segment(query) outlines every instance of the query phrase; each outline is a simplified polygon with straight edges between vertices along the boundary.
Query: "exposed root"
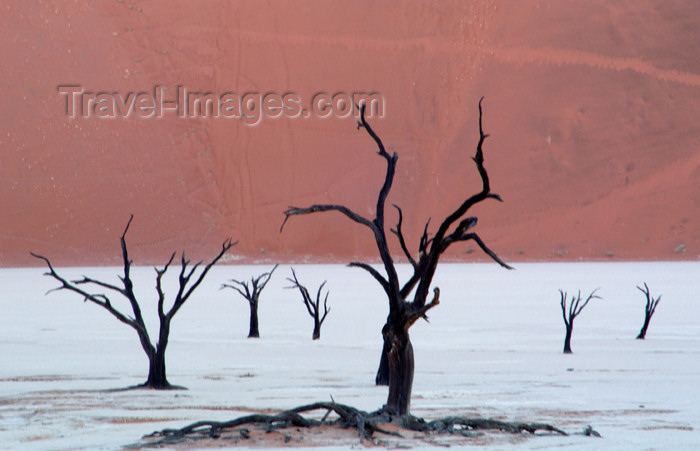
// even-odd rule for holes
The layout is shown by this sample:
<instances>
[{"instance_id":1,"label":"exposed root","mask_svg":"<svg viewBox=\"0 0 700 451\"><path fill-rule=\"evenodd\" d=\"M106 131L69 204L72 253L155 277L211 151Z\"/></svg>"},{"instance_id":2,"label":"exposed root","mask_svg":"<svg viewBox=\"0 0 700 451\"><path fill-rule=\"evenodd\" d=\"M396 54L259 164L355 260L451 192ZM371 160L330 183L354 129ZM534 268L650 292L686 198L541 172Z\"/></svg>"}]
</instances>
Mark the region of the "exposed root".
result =
<instances>
[{"instance_id":1,"label":"exposed root","mask_svg":"<svg viewBox=\"0 0 700 451\"><path fill-rule=\"evenodd\" d=\"M541 431L558 435L567 436L567 432L545 423L533 423L511 422L490 419L458 417L454 416L428 422L421 418L410 415L393 416L381 410L370 413L345 405L332 402L318 402L301 406L276 414L255 414L243 416L226 422L208 421L199 421L179 429L167 429L155 432L145 437L150 442L136 446L152 447L183 442L189 440L214 439L220 437L222 433L244 425L257 425L267 433L292 427L307 428L324 425L334 425L341 428L356 428L361 439L377 443L373 436L376 433L397 437L403 437L399 432L382 427L391 424L400 430L441 434L458 434L464 436L476 436L480 430L493 430L511 433L526 433L534 434ZM317 410L327 410L321 419L307 418L300 414ZM241 438L247 438L248 429L241 429ZM338 415L331 420L328 418L331 413Z\"/></svg>"}]
</instances>

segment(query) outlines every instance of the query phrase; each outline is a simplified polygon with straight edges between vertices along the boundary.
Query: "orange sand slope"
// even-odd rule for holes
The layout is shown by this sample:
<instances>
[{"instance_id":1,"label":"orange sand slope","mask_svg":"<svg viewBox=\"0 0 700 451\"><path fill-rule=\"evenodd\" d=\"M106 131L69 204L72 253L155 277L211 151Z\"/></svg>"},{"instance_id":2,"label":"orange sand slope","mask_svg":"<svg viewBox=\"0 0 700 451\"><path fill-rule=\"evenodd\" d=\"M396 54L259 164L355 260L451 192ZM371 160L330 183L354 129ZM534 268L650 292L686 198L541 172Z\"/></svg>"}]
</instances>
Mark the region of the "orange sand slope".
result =
<instances>
[{"instance_id":1,"label":"orange sand slope","mask_svg":"<svg viewBox=\"0 0 700 451\"><path fill-rule=\"evenodd\" d=\"M76 84L86 91L125 95L162 88L170 100L180 85L190 91L222 93L295 93L304 105L317 93L377 92L384 98L384 117L370 120L390 151L399 153L399 167L389 202L403 206L404 229L413 250L428 217L437 223L480 184L471 158L478 136L476 104L485 95L486 164L495 190L506 202L478 206L478 233L506 260L593 259L697 260L700 255L700 78L698 2L589 1L352 2L340 8L337 3L309 2L307 7L276 0L264 7L256 3L116 0L107 2L10 2L0 15L4 76L0 81L3 105L0 135L0 203L0 266L34 265L30 250L48 255L62 266L119 263L118 239L131 213L136 216L127 240L136 263L162 263L172 251L185 249L196 259L213 256L226 236L241 240L234 253L248 261L273 260L345 261L376 256L370 233L335 213L292 219L279 234L285 207L337 202L371 218L385 167L367 133L356 130L354 118L284 117L263 119L255 127L231 118L179 118L175 113L159 117L66 117L66 97L57 87ZM484 260L480 253L455 245L451 259ZM389 226L397 220L394 209L388 212Z\"/></svg>"}]
</instances>

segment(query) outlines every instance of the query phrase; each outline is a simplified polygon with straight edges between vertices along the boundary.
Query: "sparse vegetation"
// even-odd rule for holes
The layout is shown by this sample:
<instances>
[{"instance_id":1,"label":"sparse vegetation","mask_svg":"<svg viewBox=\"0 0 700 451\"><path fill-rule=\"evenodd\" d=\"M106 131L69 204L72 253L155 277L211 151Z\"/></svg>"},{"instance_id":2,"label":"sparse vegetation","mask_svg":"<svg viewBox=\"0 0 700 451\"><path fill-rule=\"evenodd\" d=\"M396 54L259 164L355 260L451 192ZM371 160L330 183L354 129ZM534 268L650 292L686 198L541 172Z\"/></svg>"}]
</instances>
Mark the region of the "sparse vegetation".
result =
<instances>
[{"instance_id":1,"label":"sparse vegetation","mask_svg":"<svg viewBox=\"0 0 700 451\"><path fill-rule=\"evenodd\" d=\"M645 313L645 317L643 325L636 339L645 339L648 327L651 319L655 312L661 298L660 294L655 300L650 293L649 288L645 281L644 285L644 289L637 285L637 288L645 295L646 299Z\"/></svg>"},{"instance_id":2,"label":"sparse vegetation","mask_svg":"<svg viewBox=\"0 0 700 451\"><path fill-rule=\"evenodd\" d=\"M330 310L327 304L329 292L327 290L323 302L323 314L321 311L321 301L322 291L327 281L324 281L319 287L317 291L315 300L312 298L307 288L300 284L293 268L292 269L292 278L286 279L293 284L289 289L298 289L303 298L303 302L309 314L314 319L314 328L312 334L312 339L316 340L320 339L321 327L327 316Z\"/></svg>"},{"instance_id":3,"label":"sparse vegetation","mask_svg":"<svg viewBox=\"0 0 700 451\"><path fill-rule=\"evenodd\" d=\"M566 329L565 339L563 353L568 354L572 354L571 342L574 320L588 304L593 299L601 299L600 296L596 295L598 288L591 292L587 298L582 302L580 289L576 297L572 296L567 308L567 293L561 290L559 290L561 298L560 304Z\"/></svg>"},{"instance_id":4,"label":"sparse vegetation","mask_svg":"<svg viewBox=\"0 0 700 451\"><path fill-rule=\"evenodd\" d=\"M278 265L275 265L272 270L257 277L251 277L250 284L246 281L239 281L234 279L230 279L231 284L222 284L222 288L229 288L235 290L248 301L250 309L250 317L248 338L260 338L258 313L259 299L260 295L272 276Z\"/></svg>"},{"instance_id":5,"label":"sparse vegetation","mask_svg":"<svg viewBox=\"0 0 700 451\"><path fill-rule=\"evenodd\" d=\"M156 274L156 289L158 296L157 307L160 327L157 342L153 344L142 315L141 306L135 295L131 275L132 262L129 257L125 237L133 218L132 214L121 237L121 245L124 275L119 277L123 286L113 284L84 276L81 280L67 281L57 273L47 257L32 252L33 256L44 261L50 270L44 274L57 280L61 285L53 290L67 290L80 295L85 300L102 307L121 322L133 328L138 335L141 345L149 360L149 368L147 381L138 387L161 389L181 388L170 384L166 377L165 354L168 343L172 319L202 282L213 265L235 244L229 238L223 243L221 251L203 268L198 277L192 279L201 262L197 263L189 269L189 261L182 252L179 280L179 288L170 309L165 309L165 295L162 283L163 277L169 268L175 257L175 252L162 269L155 268ZM131 314L124 313L115 307L110 297L103 293L88 291L81 286L90 286L97 287L113 292L126 298L131 309Z\"/></svg>"}]
</instances>

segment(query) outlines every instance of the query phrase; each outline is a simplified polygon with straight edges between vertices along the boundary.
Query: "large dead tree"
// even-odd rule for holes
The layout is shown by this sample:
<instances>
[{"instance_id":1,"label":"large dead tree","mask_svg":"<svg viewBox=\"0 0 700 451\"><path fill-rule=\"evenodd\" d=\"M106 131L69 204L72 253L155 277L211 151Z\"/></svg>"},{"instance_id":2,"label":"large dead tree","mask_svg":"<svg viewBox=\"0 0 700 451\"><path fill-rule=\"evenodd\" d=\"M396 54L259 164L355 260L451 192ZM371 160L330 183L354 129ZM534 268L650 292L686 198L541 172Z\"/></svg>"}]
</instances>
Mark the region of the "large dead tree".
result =
<instances>
[{"instance_id":1,"label":"large dead tree","mask_svg":"<svg viewBox=\"0 0 700 451\"><path fill-rule=\"evenodd\" d=\"M391 231L397 238L404 255L413 268L413 273L405 283L400 282L388 244L385 223L385 206L394 178L398 156L387 152L381 140L365 120L364 105L360 106L359 128L364 128L378 147L378 155L387 162L385 179L378 195L374 219L369 219L342 205L323 204L306 207L289 207L284 213L286 217L283 226L291 216L330 211L339 212L351 220L368 228L374 237L384 269L384 274L367 263L351 261L350 266L362 268L374 277L386 293L389 303L389 313L382 332L389 371L389 392L385 410L393 414L403 415L409 412L414 373L414 356L409 334L410 327L420 318L426 318L427 311L439 304L439 288L432 289L432 299L428 302L431 291L431 284L441 255L454 243L473 241L491 258L505 268L511 268L490 249L474 230L478 218L465 215L472 207L488 199L502 200L499 195L492 193L484 161L482 146L487 136L482 129L482 98L479 102L479 139L474 159L481 181L481 191L468 197L448 216L442 221L434 235L430 237L428 232L429 220L418 243L417 259L409 250L402 229L403 212L397 205L398 219L396 228ZM413 292L413 300L408 299Z\"/></svg>"},{"instance_id":2,"label":"large dead tree","mask_svg":"<svg viewBox=\"0 0 700 451\"><path fill-rule=\"evenodd\" d=\"M571 342L574 320L588 304L591 299L602 299L597 295L595 294L598 289L593 290L586 299L586 300L582 302L580 289L576 297L572 296L567 308L567 298L568 294L560 289L560 305L562 310L562 314L566 329L563 353L568 354L572 354Z\"/></svg>"},{"instance_id":3,"label":"large dead tree","mask_svg":"<svg viewBox=\"0 0 700 451\"><path fill-rule=\"evenodd\" d=\"M292 269L293 278L287 278L293 285L290 287L286 287L292 289L297 288L302 296L304 304L309 314L314 319L314 328L312 334L312 339L316 340L320 339L321 327L327 316L330 310L327 304L329 292L327 290L323 303L323 313L321 313L321 301L322 291L327 281L324 281L318 288L315 301L312 298L307 288L300 284L293 268Z\"/></svg>"},{"instance_id":4,"label":"large dead tree","mask_svg":"<svg viewBox=\"0 0 700 451\"><path fill-rule=\"evenodd\" d=\"M222 284L222 288L230 288L235 290L240 294L248 301L250 309L250 318L248 338L260 338L259 328L258 311L259 297L278 265L276 264L270 272L264 273L257 277L251 277L250 284L246 281L239 281L232 278L228 281L236 285L226 284Z\"/></svg>"},{"instance_id":5,"label":"large dead tree","mask_svg":"<svg viewBox=\"0 0 700 451\"><path fill-rule=\"evenodd\" d=\"M42 260L47 264L50 271L44 274L57 280L62 285L50 291L67 290L78 294L85 299L103 308L120 321L134 329L138 335L141 345L149 360L149 368L147 381L138 387L158 389L180 388L170 385L166 376L165 353L168 343L172 319L202 282L213 265L235 244L229 238L224 242L218 255L205 266L197 277L193 277L201 261L188 268L190 262L182 252L179 280L179 287L170 309L165 309L165 295L162 284L163 277L177 254L172 254L169 260L162 269L155 268L156 274L156 290L158 297L157 305L160 328L157 341L154 345L142 316L141 306L134 293L131 277L131 268L132 262L129 258L125 237L133 218L132 214L121 237L121 245L124 275L119 277L121 286L101 281L85 276L81 280L67 281L57 273L47 257L33 253L33 256ZM126 298L131 309L130 314L120 311L113 303L109 296L103 293L89 291L81 286L93 286L113 292Z\"/></svg>"},{"instance_id":6,"label":"large dead tree","mask_svg":"<svg viewBox=\"0 0 700 451\"><path fill-rule=\"evenodd\" d=\"M660 295L655 300L650 293L650 291L645 281L644 288L637 286L640 291L645 294L646 300L645 315L645 319L642 327L636 339L645 339L645 338L650 321L660 301L661 297Z\"/></svg>"}]
</instances>

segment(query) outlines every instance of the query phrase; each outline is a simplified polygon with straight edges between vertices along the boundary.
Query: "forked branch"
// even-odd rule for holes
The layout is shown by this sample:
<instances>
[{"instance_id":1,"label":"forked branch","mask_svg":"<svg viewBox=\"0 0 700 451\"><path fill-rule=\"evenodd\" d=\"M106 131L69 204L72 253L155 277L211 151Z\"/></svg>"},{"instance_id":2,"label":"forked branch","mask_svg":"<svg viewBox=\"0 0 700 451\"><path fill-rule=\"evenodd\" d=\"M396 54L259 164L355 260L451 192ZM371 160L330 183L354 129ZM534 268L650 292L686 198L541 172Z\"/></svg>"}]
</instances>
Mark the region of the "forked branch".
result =
<instances>
[{"instance_id":1,"label":"forked branch","mask_svg":"<svg viewBox=\"0 0 700 451\"><path fill-rule=\"evenodd\" d=\"M48 258L42 255L30 252L33 257L43 260L49 269L44 275L50 276L59 282L61 285L50 290L47 294L53 291L66 290L74 292L83 297L85 301L89 301L105 309L120 321L139 331L139 326L134 319L130 318L112 306L111 300L105 294L99 293L89 293L76 285L79 283L88 283L82 281L87 279L89 281L90 279L85 278L79 281L70 282L59 275L54 269ZM117 287L117 291L120 291Z\"/></svg>"},{"instance_id":2,"label":"forked branch","mask_svg":"<svg viewBox=\"0 0 700 451\"><path fill-rule=\"evenodd\" d=\"M397 237L399 241L401 248L409 262L415 270L417 268L418 264L413 257L407 247L403 234L402 230L403 214L401 208L396 205L393 206L397 209L399 215L396 228L391 230Z\"/></svg>"},{"instance_id":3,"label":"forked branch","mask_svg":"<svg viewBox=\"0 0 700 451\"><path fill-rule=\"evenodd\" d=\"M168 318L172 318L190 297L193 292L201 283L209 271L221 258L229 249L239 242L232 242L230 238L223 242L220 252L205 266L193 283L189 283L196 270L200 266L201 262L196 263L188 273L187 266L189 262L185 257L184 251L181 257L181 268L179 278L179 288L174 302L170 310L166 315ZM169 264L161 270L165 272Z\"/></svg>"},{"instance_id":4,"label":"forked branch","mask_svg":"<svg viewBox=\"0 0 700 451\"><path fill-rule=\"evenodd\" d=\"M656 310L661 298L660 294L655 300L650 293L649 287L644 281L644 289L637 285L637 288L644 294L646 298L645 315L645 319L642 327L636 339L645 339L645 338L650 321Z\"/></svg>"},{"instance_id":5,"label":"forked branch","mask_svg":"<svg viewBox=\"0 0 700 451\"><path fill-rule=\"evenodd\" d=\"M337 211L343 214L352 220L368 227L373 230L375 227L373 222L354 212L345 206L339 205L327 205L317 204L304 208L291 206L286 210L284 212L285 218L280 228L280 233L290 216L301 215L319 212L332 211Z\"/></svg>"},{"instance_id":6,"label":"forked branch","mask_svg":"<svg viewBox=\"0 0 700 451\"><path fill-rule=\"evenodd\" d=\"M249 302L256 304L258 301L260 294L268 283L272 275L279 265L277 263L271 270L256 277L252 276L250 282L246 281L241 281L234 279L229 280L230 284L222 284L220 288L229 288L235 290Z\"/></svg>"},{"instance_id":7,"label":"forked branch","mask_svg":"<svg viewBox=\"0 0 700 451\"><path fill-rule=\"evenodd\" d=\"M250 282L230 279L231 284L222 284L221 288L230 288L236 291L245 298L248 302L250 310L250 322L248 338L260 338L258 314L258 306L261 293L269 281L273 273L279 265L275 265L272 270L257 277L251 277Z\"/></svg>"},{"instance_id":8,"label":"forked branch","mask_svg":"<svg viewBox=\"0 0 700 451\"><path fill-rule=\"evenodd\" d=\"M421 307L425 304L434 273L440 257L453 243L457 242L473 240L486 254L500 265L508 269L513 269L500 259L494 252L490 250L476 233L465 233L476 225L476 218L464 216L473 206L487 199L501 200L499 195L492 193L488 176L484 163L483 145L488 135L483 130L483 124L482 97L479 102L478 108L479 112L479 139L475 155L473 158L482 182L481 191L469 197L451 214L443 220L432 239L427 240L427 226L420 243L420 248L426 251L425 261L413 302L417 307ZM448 233L450 229L459 221L452 233Z\"/></svg>"},{"instance_id":9,"label":"forked branch","mask_svg":"<svg viewBox=\"0 0 700 451\"><path fill-rule=\"evenodd\" d=\"M163 277L175 258L175 252L171 255L170 259L162 269L155 268L156 273L157 311L160 325L157 342L153 342L142 317L141 309L134 293L130 271L132 262L129 258L126 242L126 234L133 219L132 214L120 239L121 245L124 275L119 277L122 283L122 287L85 276L80 279L71 282L60 276L55 270L48 258L38 254L30 254L44 261L50 270L45 274L57 280L61 285L54 290L67 290L78 294L85 299L103 308L120 321L135 329L139 338L141 345L149 360L149 373L147 381L141 386L159 389L168 389L175 388L167 381L165 369L165 351L167 346L171 319L188 299L192 293L200 284L210 269L234 243L229 239L224 242L218 255L205 267L197 278L192 279L200 263L194 265L188 272L188 262L182 254L182 265L179 277L179 288L170 312L165 311L165 295L163 287ZM114 307L111 300L105 293L91 292L82 286L91 286L117 293L127 299L131 307L133 316L128 315Z\"/></svg>"},{"instance_id":10,"label":"forked branch","mask_svg":"<svg viewBox=\"0 0 700 451\"><path fill-rule=\"evenodd\" d=\"M576 318L592 299L601 299L601 297L595 294L599 288L597 288L591 292L586 299L582 302L580 289L577 296L571 298L568 307L568 314L567 311L567 293L560 289L561 301L560 301L565 323L569 324Z\"/></svg>"},{"instance_id":11,"label":"forked branch","mask_svg":"<svg viewBox=\"0 0 700 451\"><path fill-rule=\"evenodd\" d=\"M291 268L293 278L286 279L291 282L292 286L286 288L294 289L294 288L298 289L303 298L303 302L309 314L314 320L314 328L311 339L316 340L320 338L320 333L321 327L327 316L330 310L327 304L329 292L326 292L323 303L323 313L321 313L321 301L322 291L327 281L324 281L319 287L314 301L307 288L300 284L293 268Z\"/></svg>"},{"instance_id":12,"label":"forked branch","mask_svg":"<svg viewBox=\"0 0 700 451\"><path fill-rule=\"evenodd\" d=\"M571 342L574 320L588 304L593 299L602 299L596 293L599 288L594 289L582 303L582 301L580 289L576 298L573 295L567 306L567 300L568 294L560 289L560 306L562 311L562 315L565 325L566 330L564 348L563 352L566 354L572 354Z\"/></svg>"}]
</instances>

